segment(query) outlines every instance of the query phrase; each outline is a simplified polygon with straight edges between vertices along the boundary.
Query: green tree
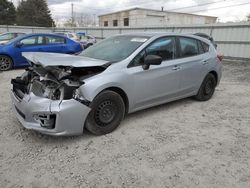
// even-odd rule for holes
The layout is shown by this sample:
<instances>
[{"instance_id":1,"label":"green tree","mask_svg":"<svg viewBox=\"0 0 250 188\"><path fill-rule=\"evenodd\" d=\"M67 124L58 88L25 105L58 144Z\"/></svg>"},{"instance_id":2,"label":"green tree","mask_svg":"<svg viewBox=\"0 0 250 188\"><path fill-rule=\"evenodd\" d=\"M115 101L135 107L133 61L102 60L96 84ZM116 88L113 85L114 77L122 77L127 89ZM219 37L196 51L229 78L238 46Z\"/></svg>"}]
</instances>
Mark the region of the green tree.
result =
<instances>
[{"instance_id":1,"label":"green tree","mask_svg":"<svg viewBox=\"0 0 250 188\"><path fill-rule=\"evenodd\" d=\"M49 27L54 26L54 22L51 16L51 14L47 4L46 0L22 0L18 6L17 9L17 17L16 21L18 25L31 26Z\"/></svg>"},{"instance_id":2,"label":"green tree","mask_svg":"<svg viewBox=\"0 0 250 188\"><path fill-rule=\"evenodd\" d=\"M13 25L15 23L16 15L16 10L12 2L10 2L6 0L0 0L0 25Z\"/></svg>"}]
</instances>

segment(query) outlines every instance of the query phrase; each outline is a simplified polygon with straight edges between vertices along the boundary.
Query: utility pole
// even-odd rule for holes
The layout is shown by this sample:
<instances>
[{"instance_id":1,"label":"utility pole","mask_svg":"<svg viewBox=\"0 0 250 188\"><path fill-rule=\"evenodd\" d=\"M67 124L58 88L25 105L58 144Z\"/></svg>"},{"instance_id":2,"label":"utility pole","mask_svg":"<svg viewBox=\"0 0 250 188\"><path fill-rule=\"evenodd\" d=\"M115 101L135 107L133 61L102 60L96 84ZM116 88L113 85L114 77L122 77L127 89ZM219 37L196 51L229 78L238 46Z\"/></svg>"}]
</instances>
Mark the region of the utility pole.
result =
<instances>
[{"instance_id":1,"label":"utility pole","mask_svg":"<svg viewBox=\"0 0 250 188\"><path fill-rule=\"evenodd\" d=\"M95 27L96 25L96 14L93 14L94 24Z\"/></svg>"},{"instance_id":2,"label":"utility pole","mask_svg":"<svg viewBox=\"0 0 250 188\"><path fill-rule=\"evenodd\" d=\"M74 22L74 4L72 2L71 7L71 25L73 28Z\"/></svg>"}]
</instances>

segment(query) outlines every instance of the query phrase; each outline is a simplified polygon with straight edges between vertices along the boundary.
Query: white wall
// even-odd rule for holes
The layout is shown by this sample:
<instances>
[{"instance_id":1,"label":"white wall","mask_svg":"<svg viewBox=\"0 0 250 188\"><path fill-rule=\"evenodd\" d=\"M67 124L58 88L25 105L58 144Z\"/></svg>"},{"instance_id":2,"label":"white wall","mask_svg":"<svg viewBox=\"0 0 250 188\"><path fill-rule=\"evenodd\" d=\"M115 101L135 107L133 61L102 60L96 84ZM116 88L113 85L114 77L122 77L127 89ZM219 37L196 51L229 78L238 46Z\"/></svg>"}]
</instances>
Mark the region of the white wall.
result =
<instances>
[{"instance_id":1,"label":"white wall","mask_svg":"<svg viewBox=\"0 0 250 188\"><path fill-rule=\"evenodd\" d=\"M180 24L184 25L191 24L212 24L216 22L216 18L214 17L203 16L190 14L178 13L173 12L159 11L143 9L133 9L131 10L123 11L111 14L108 14L103 16L99 16L99 24L100 26L104 26L104 21L108 21L109 25L109 27L113 27L113 20L118 20L118 26L120 27L124 26L123 21L124 18L129 18L129 26L132 27L143 27L148 26L146 27L159 26L166 26L170 24Z\"/></svg>"},{"instance_id":2,"label":"white wall","mask_svg":"<svg viewBox=\"0 0 250 188\"><path fill-rule=\"evenodd\" d=\"M0 26L0 32L15 31L20 31L29 33L32 32L52 32L55 30L63 30L77 32L79 31L88 33L98 38L105 38L113 35L125 33L142 32L165 32L188 33L193 33L200 32L210 34L213 36L218 45L218 51L222 52L225 56L237 58L246 58L250 59L250 22L248 23L225 24L195 25L183 26L177 25L173 25L166 27L121 27L113 28L106 27L84 28L48 28L16 26Z\"/></svg>"}]
</instances>

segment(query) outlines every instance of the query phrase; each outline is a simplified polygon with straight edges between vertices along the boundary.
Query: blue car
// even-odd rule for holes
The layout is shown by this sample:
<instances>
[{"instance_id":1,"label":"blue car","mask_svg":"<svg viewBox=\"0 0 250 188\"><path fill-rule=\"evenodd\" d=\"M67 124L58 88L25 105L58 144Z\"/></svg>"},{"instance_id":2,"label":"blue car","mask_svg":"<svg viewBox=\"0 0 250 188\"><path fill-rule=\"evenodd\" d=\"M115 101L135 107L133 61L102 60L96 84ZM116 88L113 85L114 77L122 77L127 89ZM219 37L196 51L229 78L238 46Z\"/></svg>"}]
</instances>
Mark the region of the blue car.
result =
<instances>
[{"instance_id":1,"label":"blue car","mask_svg":"<svg viewBox=\"0 0 250 188\"><path fill-rule=\"evenodd\" d=\"M28 35L21 36L14 39L10 41L4 45L0 45L0 71L3 71L18 67L22 67L27 66L29 65L26 59L22 56L22 52L43 52L58 53L73 54L77 54L81 52L82 50L80 43L74 41L64 36L53 34L26 34Z\"/></svg>"}]
</instances>

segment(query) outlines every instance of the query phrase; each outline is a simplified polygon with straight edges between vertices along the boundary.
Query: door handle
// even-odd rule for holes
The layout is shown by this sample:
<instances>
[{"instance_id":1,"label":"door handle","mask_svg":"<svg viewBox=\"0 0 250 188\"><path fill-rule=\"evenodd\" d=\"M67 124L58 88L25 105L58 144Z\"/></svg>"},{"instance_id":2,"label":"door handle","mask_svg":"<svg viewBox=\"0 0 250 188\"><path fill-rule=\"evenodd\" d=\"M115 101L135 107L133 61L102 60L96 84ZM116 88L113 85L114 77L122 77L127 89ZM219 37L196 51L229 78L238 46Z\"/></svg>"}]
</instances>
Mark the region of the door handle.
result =
<instances>
[{"instance_id":1,"label":"door handle","mask_svg":"<svg viewBox=\"0 0 250 188\"><path fill-rule=\"evenodd\" d=\"M209 63L208 60L206 60L202 62L203 65L207 65Z\"/></svg>"},{"instance_id":2,"label":"door handle","mask_svg":"<svg viewBox=\"0 0 250 188\"><path fill-rule=\"evenodd\" d=\"M182 68L179 66L175 66L171 69L174 70L180 70Z\"/></svg>"}]
</instances>

